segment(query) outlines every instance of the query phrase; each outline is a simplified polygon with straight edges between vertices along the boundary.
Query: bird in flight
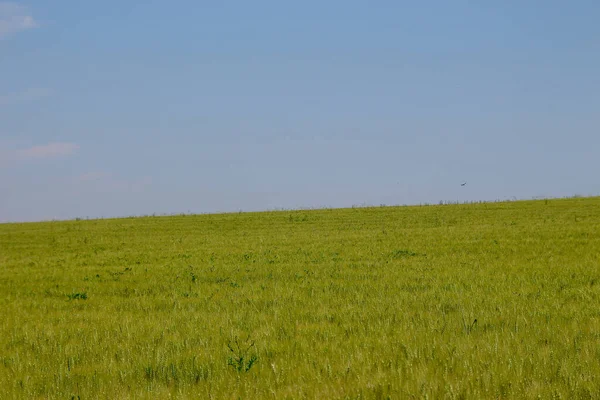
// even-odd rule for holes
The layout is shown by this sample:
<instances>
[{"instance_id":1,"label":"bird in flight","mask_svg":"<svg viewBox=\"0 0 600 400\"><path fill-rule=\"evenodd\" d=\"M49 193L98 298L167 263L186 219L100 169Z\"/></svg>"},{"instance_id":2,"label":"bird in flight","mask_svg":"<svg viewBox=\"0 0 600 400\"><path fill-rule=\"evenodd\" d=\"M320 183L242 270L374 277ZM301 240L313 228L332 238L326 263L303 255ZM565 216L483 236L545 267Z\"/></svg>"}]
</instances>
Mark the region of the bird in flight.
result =
<instances>
[{"instance_id":1,"label":"bird in flight","mask_svg":"<svg viewBox=\"0 0 600 400\"><path fill-rule=\"evenodd\" d=\"M463 182L462 184L461 182L461 186L466 186L467 182Z\"/></svg>"}]
</instances>

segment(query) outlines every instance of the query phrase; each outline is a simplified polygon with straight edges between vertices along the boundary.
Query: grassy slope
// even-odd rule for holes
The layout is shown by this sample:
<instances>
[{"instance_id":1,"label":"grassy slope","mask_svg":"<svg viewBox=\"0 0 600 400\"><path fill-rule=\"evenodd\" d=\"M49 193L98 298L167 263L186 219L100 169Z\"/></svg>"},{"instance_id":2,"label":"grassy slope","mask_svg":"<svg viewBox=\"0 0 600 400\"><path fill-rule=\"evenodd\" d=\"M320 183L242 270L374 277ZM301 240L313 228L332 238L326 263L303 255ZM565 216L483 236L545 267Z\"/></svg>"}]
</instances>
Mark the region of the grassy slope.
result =
<instances>
[{"instance_id":1,"label":"grassy slope","mask_svg":"<svg viewBox=\"0 0 600 400\"><path fill-rule=\"evenodd\" d=\"M467 205L304 211L16 224L0 225L0 398L115 398L159 398L171 394L183 397L324 398L404 398L410 395L434 398L551 397L599 397L600 388L600 198ZM227 343L237 337L241 346L256 344L247 350L242 365L255 355L259 360L246 372L237 372Z\"/></svg>"}]
</instances>

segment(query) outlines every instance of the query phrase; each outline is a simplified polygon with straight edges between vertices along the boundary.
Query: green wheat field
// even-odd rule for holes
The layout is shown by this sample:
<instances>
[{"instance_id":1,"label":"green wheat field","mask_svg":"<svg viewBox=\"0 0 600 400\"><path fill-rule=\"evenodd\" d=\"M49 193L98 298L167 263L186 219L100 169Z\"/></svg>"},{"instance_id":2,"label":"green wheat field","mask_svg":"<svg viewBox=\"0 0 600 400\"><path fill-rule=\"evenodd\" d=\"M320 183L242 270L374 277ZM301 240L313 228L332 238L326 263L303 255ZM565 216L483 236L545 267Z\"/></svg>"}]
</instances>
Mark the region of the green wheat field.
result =
<instances>
[{"instance_id":1,"label":"green wheat field","mask_svg":"<svg viewBox=\"0 0 600 400\"><path fill-rule=\"evenodd\" d=\"M0 399L160 399L164 398L321 399L385 399L600 398L600 197L451 205L359 208L89 220L0 225Z\"/></svg>"}]
</instances>

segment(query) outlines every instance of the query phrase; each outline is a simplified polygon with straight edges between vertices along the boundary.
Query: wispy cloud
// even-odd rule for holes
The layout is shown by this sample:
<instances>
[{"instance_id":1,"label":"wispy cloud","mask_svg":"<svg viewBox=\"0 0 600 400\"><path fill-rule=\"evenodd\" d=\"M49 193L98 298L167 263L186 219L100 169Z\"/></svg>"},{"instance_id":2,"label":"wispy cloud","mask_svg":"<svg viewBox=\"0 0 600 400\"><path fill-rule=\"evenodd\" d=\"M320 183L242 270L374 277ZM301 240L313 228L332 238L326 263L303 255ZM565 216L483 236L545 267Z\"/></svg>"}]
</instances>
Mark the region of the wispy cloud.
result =
<instances>
[{"instance_id":1,"label":"wispy cloud","mask_svg":"<svg viewBox=\"0 0 600 400\"><path fill-rule=\"evenodd\" d=\"M15 159L23 161L44 159L68 156L76 152L79 148L78 144L70 143L51 143L46 145L30 147L26 149L18 150L15 153Z\"/></svg>"},{"instance_id":2,"label":"wispy cloud","mask_svg":"<svg viewBox=\"0 0 600 400\"><path fill-rule=\"evenodd\" d=\"M44 88L30 88L23 91L1 95L0 96L0 106L5 106L38 100L48 96L51 94L51 90Z\"/></svg>"},{"instance_id":3,"label":"wispy cloud","mask_svg":"<svg viewBox=\"0 0 600 400\"><path fill-rule=\"evenodd\" d=\"M37 27L38 25L32 16L28 12L26 8L11 2L0 2L0 40L19 32Z\"/></svg>"}]
</instances>

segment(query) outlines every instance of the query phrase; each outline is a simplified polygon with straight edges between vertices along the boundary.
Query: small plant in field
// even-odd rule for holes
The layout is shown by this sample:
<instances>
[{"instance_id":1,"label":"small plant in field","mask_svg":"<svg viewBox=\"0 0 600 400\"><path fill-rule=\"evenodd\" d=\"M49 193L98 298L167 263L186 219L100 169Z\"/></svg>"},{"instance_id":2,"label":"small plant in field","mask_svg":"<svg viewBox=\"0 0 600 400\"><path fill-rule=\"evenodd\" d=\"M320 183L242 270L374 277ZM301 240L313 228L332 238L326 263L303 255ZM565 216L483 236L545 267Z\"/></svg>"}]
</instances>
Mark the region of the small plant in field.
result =
<instances>
[{"instance_id":1,"label":"small plant in field","mask_svg":"<svg viewBox=\"0 0 600 400\"><path fill-rule=\"evenodd\" d=\"M188 268L189 270L190 276L192 283L196 283L197 279L197 277L194 272L193 268L194 267L190 265Z\"/></svg>"},{"instance_id":2,"label":"small plant in field","mask_svg":"<svg viewBox=\"0 0 600 400\"><path fill-rule=\"evenodd\" d=\"M464 332L468 335L470 335L477 324L477 319L474 319L472 323L469 323L463 316L463 321L462 319L463 324L463 328Z\"/></svg>"},{"instance_id":3,"label":"small plant in field","mask_svg":"<svg viewBox=\"0 0 600 400\"><path fill-rule=\"evenodd\" d=\"M237 372L248 372L257 361L258 357L253 350L255 347L255 343L248 337L244 343L241 343L237 337L233 340L231 340L226 344L231 354L227 360L227 364L233 367Z\"/></svg>"},{"instance_id":4,"label":"small plant in field","mask_svg":"<svg viewBox=\"0 0 600 400\"><path fill-rule=\"evenodd\" d=\"M76 299L86 300L88 297L87 293L85 292L78 293L80 292L76 293L67 294L67 296L69 300L78 300Z\"/></svg>"},{"instance_id":5,"label":"small plant in field","mask_svg":"<svg viewBox=\"0 0 600 400\"><path fill-rule=\"evenodd\" d=\"M411 257L418 256L418 254L412 251L408 250L396 250L392 252L392 258L396 258Z\"/></svg>"}]
</instances>

